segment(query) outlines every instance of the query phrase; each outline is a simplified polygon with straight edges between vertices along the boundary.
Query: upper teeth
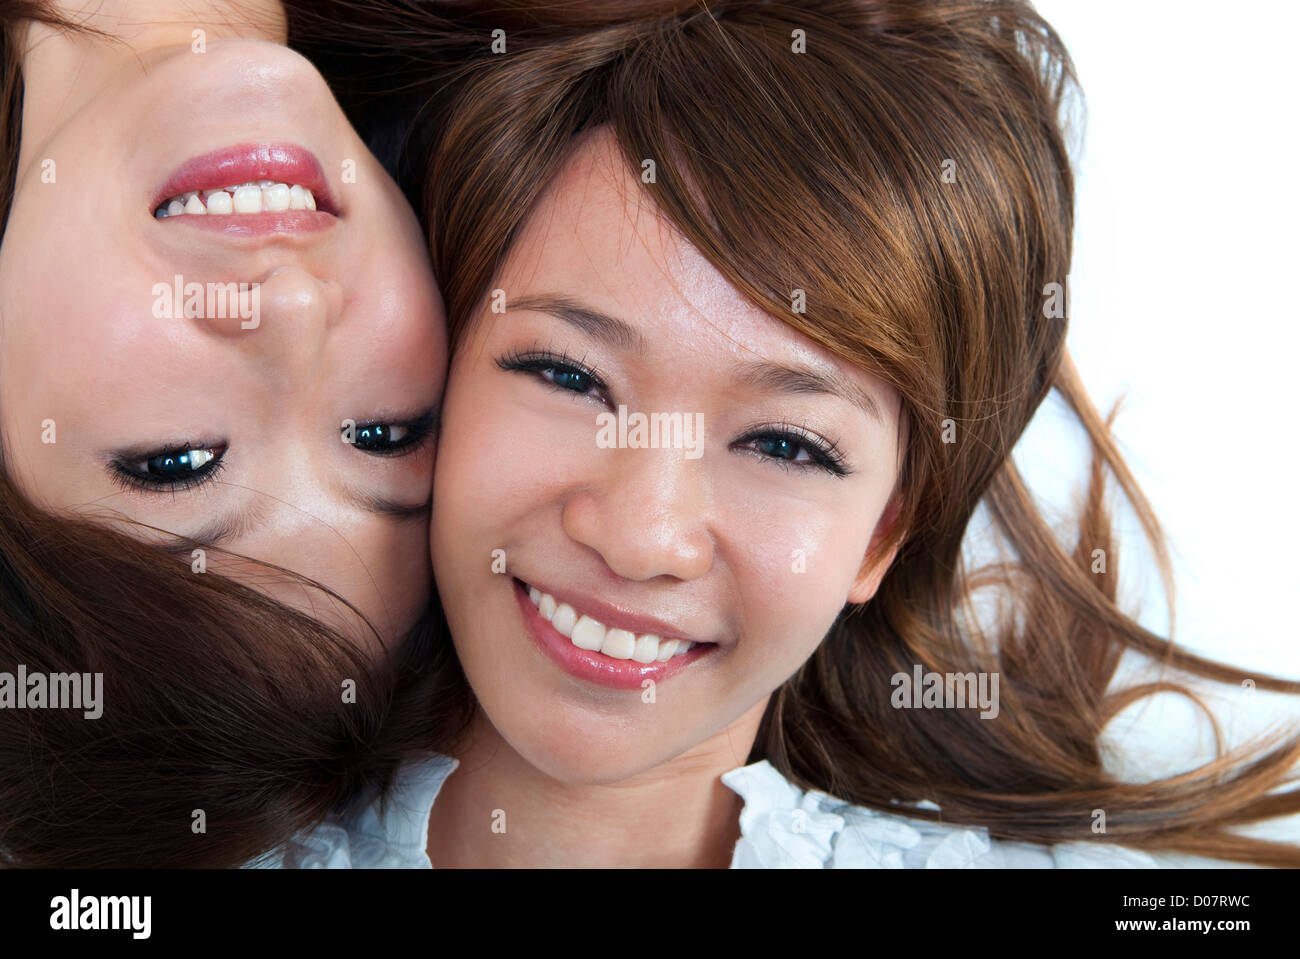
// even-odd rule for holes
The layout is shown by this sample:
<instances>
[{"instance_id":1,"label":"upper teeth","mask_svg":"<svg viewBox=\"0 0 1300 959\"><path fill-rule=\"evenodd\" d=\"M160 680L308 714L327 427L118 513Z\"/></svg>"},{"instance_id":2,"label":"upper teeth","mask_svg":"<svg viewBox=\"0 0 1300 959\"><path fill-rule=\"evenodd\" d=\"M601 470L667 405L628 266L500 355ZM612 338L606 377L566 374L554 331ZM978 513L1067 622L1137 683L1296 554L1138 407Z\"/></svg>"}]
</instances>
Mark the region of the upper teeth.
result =
<instances>
[{"instance_id":1,"label":"upper teeth","mask_svg":"<svg viewBox=\"0 0 1300 959\"><path fill-rule=\"evenodd\" d=\"M317 210L316 202L311 190L296 184L292 185L263 179L216 190L190 191L165 200L155 211L156 218L181 215L228 214L259 213L264 211L277 212L287 210Z\"/></svg>"},{"instance_id":2,"label":"upper teeth","mask_svg":"<svg viewBox=\"0 0 1300 959\"><path fill-rule=\"evenodd\" d=\"M558 603L552 595L543 593L534 587L529 587L529 598L542 616L560 633L581 649L598 652L616 659L631 659L639 663L663 662L675 655L683 655L695 646L695 642L673 639L664 640L654 634L637 635L619 628L608 628L590 616L580 614L568 603Z\"/></svg>"}]
</instances>

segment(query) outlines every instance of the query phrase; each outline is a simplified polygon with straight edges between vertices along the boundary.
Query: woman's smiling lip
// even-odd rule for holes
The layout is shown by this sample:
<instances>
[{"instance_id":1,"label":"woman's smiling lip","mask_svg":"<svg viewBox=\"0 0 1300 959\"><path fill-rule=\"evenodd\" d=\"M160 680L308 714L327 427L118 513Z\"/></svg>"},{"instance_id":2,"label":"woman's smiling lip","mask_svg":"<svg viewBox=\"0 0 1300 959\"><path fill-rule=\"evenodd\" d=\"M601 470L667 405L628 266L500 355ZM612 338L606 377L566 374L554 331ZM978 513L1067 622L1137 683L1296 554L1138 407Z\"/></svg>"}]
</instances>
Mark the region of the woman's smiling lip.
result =
<instances>
[{"instance_id":1,"label":"woman's smiling lip","mask_svg":"<svg viewBox=\"0 0 1300 959\"><path fill-rule=\"evenodd\" d=\"M543 583L516 577L524 586L525 596L529 587L535 587L543 593L553 596L557 603L567 603L581 614L586 614L598 620L608 628L624 629L635 634L654 634L664 639L674 639L686 642L705 643L711 642L690 634L665 621L652 616L627 611L605 601L570 591L558 590Z\"/></svg>"},{"instance_id":2,"label":"woman's smiling lip","mask_svg":"<svg viewBox=\"0 0 1300 959\"><path fill-rule=\"evenodd\" d=\"M243 143L202 154L183 163L156 192L149 207L150 214L170 198L191 192L202 192L250 182L269 180L310 189L317 209L177 216L159 222L183 220L193 227L233 235L259 235L269 233L309 231L324 229L336 223L342 214L330 189L320 162L310 151L289 143Z\"/></svg>"},{"instance_id":3,"label":"woman's smiling lip","mask_svg":"<svg viewBox=\"0 0 1300 959\"><path fill-rule=\"evenodd\" d=\"M304 233L326 229L338 222L338 218L322 211L294 210L278 212L265 212L253 214L211 214L196 216L167 217L163 222L184 221L189 227L235 237Z\"/></svg>"},{"instance_id":4,"label":"woman's smiling lip","mask_svg":"<svg viewBox=\"0 0 1300 959\"><path fill-rule=\"evenodd\" d=\"M671 656L667 661L644 663L631 659L617 659L600 652L578 648L545 619L530 599L527 584L516 578L512 578L512 589L524 620L526 630L543 653L571 676L597 684L618 689L640 690L647 679L659 683L716 650L715 643L698 643L686 653ZM652 628L665 625L652 618L621 615L607 604L579 600L588 604L582 610L595 614L598 607L615 613L609 619L618 620L614 628L626 628L634 623L645 623ZM681 634L665 629L669 636L675 638Z\"/></svg>"}]
</instances>

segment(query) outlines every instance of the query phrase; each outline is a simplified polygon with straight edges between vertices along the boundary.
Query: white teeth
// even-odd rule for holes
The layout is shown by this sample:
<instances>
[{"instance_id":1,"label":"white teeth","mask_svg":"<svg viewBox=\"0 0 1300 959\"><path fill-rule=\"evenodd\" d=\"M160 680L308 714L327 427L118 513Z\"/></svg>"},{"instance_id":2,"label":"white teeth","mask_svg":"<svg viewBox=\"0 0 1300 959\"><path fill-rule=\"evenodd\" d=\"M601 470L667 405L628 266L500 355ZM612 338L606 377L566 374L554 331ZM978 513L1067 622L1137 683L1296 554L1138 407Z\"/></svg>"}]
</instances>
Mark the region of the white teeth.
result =
<instances>
[{"instance_id":1,"label":"white teeth","mask_svg":"<svg viewBox=\"0 0 1300 959\"><path fill-rule=\"evenodd\" d=\"M538 606L541 615L549 621L552 619L557 607L557 604L554 598L548 594L544 594Z\"/></svg>"},{"instance_id":2,"label":"white teeth","mask_svg":"<svg viewBox=\"0 0 1300 959\"><path fill-rule=\"evenodd\" d=\"M559 633L567 638L572 636L577 617L576 611L569 604L560 604L550 619L552 625Z\"/></svg>"},{"instance_id":3,"label":"white teeth","mask_svg":"<svg viewBox=\"0 0 1300 959\"><path fill-rule=\"evenodd\" d=\"M207 204L207 209L210 214L230 214L234 212L233 199L230 193L223 191L219 191L208 196L206 200Z\"/></svg>"},{"instance_id":4,"label":"white teeth","mask_svg":"<svg viewBox=\"0 0 1300 959\"><path fill-rule=\"evenodd\" d=\"M605 640L606 630L604 626L590 617L584 615L577 622L570 637L572 643L579 648L591 651L596 651L600 650Z\"/></svg>"},{"instance_id":5,"label":"white teeth","mask_svg":"<svg viewBox=\"0 0 1300 959\"><path fill-rule=\"evenodd\" d=\"M256 186L242 186L235 191L233 200L235 212L245 214L260 213L262 209L262 193L260 188Z\"/></svg>"},{"instance_id":6,"label":"white teeth","mask_svg":"<svg viewBox=\"0 0 1300 959\"><path fill-rule=\"evenodd\" d=\"M222 189L184 192L163 202L155 211L155 217L163 218L185 214L192 215L217 214L221 215L299 210L317 210L317 205L311 190L299 185L266 180L260 180L230 186Z\"/></svg>"},{"instance_id":7,"label":"white teeth","mask_svg":"<svg viewBox=\"0 0 1300 959\"><path fill-rule=\"evenodd\" d=\"M265 209L274 212L288 210L290 205L290 187L281 183L262 187L262 201Z\"/></svg>"},{"instance_id":8,"label":"white teeth","mask_svg":"<svg viewBox=\"0 0 1300 959\"><path fill-rule=\"evenodd\" d=\"M601 647L601 652L616 659L631 659L637 642L636 634L620 629L608 629Z\"/></svg>"},{"instance_id":9,"label":"white teeth","mask_svg":"<svg viewBox=\"0 0 1300 959\"><path fill-rule=\"evenodd\" d=\"M697 644L689 641L672 639L665 640L654 634L638 635L621 628L607 628L601 623L588 615L580 615L570 604L558 602L551 594L543 593L535 587L529 587L529 599L543 617L562 635L568 638L575 647L590 651L598 651L612 658L635 661L641 663L665 662L674 656L686 653Z\"/></svg>"},{"instance_id":10,"label":"white teeth","mask_svg":"<svg viewBox=\"0 0 1300 959\"><path fill-rule=\"evenodd\" d=\"M660 638L652 634L646 634L636 638L631 658L640 663L648 663L656 661L659 654Z\"/></svg>"}]
</instances>

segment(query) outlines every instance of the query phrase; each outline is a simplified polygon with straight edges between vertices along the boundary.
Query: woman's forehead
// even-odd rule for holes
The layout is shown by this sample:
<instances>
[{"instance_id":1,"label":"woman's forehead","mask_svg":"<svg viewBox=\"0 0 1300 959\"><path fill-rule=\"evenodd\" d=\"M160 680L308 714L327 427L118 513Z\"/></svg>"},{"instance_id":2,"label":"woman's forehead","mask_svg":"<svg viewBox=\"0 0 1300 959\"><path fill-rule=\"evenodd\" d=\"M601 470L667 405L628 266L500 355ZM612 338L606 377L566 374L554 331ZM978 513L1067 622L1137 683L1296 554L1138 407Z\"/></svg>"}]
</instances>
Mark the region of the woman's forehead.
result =
<instances>
[{"instance_id":1,"label":"woman's forehead","mask_svg":"<svg viewBox=\"0 0 1300 959\"><path fill-rule=\"evenodd\" d=\"M507 255L499 281L508 303L541 296L580 302L640 328L652 345L655 336L670 337L673 350L706 349L726 354L737 363L763 358L815 367L832 367L885 400L884 407L897 408L893 389L879 377L843 359L750 300L661 213L654 201L652 185L645 185L625 157L611 131L602 127L579 138L559 172L543 191Z\"/></svg>"}]
</instances>

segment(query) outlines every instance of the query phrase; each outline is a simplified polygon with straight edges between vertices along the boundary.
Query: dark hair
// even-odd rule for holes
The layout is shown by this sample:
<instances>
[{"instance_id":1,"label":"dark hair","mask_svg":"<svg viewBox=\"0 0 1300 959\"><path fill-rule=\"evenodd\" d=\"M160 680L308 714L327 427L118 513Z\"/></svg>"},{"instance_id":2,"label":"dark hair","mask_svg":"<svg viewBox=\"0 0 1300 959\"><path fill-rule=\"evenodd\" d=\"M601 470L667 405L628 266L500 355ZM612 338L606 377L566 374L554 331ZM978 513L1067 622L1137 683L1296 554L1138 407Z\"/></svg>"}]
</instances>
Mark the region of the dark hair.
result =
<instances>
[{"instance_id":1,"label":"dark hair","mask_svg":"<svg viewBox=\"0 0 1300 959\"><path fill-rule=\"evenodd\" d=\"M1159 523L1122 456L1065 351L1067 322L1044 307L1051 285L1066 283L1071 254L1074 186L1061 118L1076 78L1057 32L1020 0L820 0L561 7L570 22L540 24L535 5L498 1L484 23L510 28L508 53L468 63L453 96L432 92L423 122L442 124L423 171L425 215L455 342L481 305L529 211L586 129L610 128L633 172L650 156L658 165L656 183L642 186L664 216L751 301L828 349L884 378L901 393L912 434L899 481L899 517L877 549L901 549L871 602L845 608L819 649L772 697L753 751L800 785L858 804L896 812L893 799L933 799L948 822L987 826L996 837L1040 843L1088 839L1274 865L1300 865L1296 846L1246 838L1229 827L1300 811L1300 791L1279 792L1300 757L1300 735L1275 736L1178 776L1149 783L1119 782L1105 771L1098 739L1108 720L1136 698L1167 689L1195 695L1174 681L1110 691L1122 652L1136 650L1187 674L1296 694L1300 684L1206 660L1143 628L1116 605L1118 551L1105 501L1107 472L1117 481L1152 544L1172 602L1172 575ZM1093 460L1075 542L1063 544L1038 508L1010 457L1016 441L1053 387L1088 434ZM996 672L1000 676L1001 714L983 722L969 710L891 708L890 677L918 665L940 673ZM971 571L960 552L971 516L982 502L1014 561ZM991 585L1006 589L1006 615L987 631L973 613L972 594ZM412 9L391 42L418 48L422 13ZM806 314L790 311L791 288L807 289ZM1106 810L1105 835L1091 831L1096 808ZM791 49L795 31L804 31L806 52ZM1104 571L1093 571L1096 549L1109 557Z\"/></svg>"}]
</instances>

